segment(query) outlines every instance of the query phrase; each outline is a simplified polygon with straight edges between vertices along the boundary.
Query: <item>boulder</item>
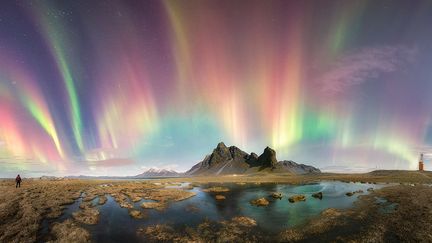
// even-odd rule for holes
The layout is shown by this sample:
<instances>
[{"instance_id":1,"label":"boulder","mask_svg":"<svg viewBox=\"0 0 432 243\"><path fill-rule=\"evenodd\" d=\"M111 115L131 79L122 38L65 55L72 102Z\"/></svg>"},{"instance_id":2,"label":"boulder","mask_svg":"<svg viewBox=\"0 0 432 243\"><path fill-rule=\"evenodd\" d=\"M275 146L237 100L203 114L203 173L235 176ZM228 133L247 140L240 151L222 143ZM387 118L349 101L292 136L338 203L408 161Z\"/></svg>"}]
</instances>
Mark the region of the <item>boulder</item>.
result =
<instances>
[{"instance_id":1,"label":"boulder","mask_svg":"<svg viewBox=\"0 0 432 243\"><path fill-rule=\"evenodd\" d=\"M295 195L288 198L288 199L290 203L293 203L301 201L306 201L306 197L303 195Z\"/></svg>"},{"instance_id":2,"label":"boulder","mask_svg":"<svg viewBox=\"0 0 432 243\"><path fill-rule=\"evenodd\" d=\"M282 197L282 193L277 192L273 192L273 194L272 192L270 196L273 198L277 199L281 199Z\"/></svg>"},{"instance_id":3,"label":"boulder","mask_svg":"<svg viewBox=\"0 0 432 243\"><path fill-rule=\"evenodd\" d=\"M312 197L322 200L323 196L323 193L321 192L316 193L312 194Z\"/></svg>"},{"instance_id":4,"label":"boulder","mask_svg":"<svg viewBox=\"0 0 432 243\"><path fill-rule=\"evenodd\" d=\"M270 203L269 202L266 198L260 198L258 199L257 199L250 201L251 204L255 206L266 206Z\"/></svg>"},{"instance_id":5,"label":"boulder","mask_svg":"<svg viewBox=\"0 0 432 243\"><path fill-rule=\"evenodd\" d=\"M351 197L352 196L355 194L352 192L347 192L346 195L347 196Z\"/></svg>"}]
</instances>

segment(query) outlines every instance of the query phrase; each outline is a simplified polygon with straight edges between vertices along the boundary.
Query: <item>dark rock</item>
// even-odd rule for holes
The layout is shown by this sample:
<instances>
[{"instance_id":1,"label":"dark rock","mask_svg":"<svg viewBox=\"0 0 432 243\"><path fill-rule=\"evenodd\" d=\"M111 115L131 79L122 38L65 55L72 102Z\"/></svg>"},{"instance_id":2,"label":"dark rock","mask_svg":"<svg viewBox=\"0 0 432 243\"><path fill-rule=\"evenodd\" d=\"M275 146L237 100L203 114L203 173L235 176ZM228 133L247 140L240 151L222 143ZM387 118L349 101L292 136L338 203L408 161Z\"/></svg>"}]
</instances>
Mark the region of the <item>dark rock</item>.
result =
<instances>
[{"instance_id":1,"label":"dark rock","mask_svg":"<svg viewBox=\"0 0 432 243\"><path fill-rule=\"evenodd\" d=\"M321 192L316 193L312 194L312 197L316 198L321 200L323 197L323 193Z\"/></svg>"},{"instance_id":2,"label":"dark rock","mask_svg":"<svg viewBox=\"0 0 432 243\"><path fill-rule=\"evenodd\" d=\"M352 196L355 194L352 192L347 192L346 195L347 196L351 197Z\"/></svg>"},{"instance_id":3,"label":"dark rock","mask_svg":"<svg viewBox=\"0 0 432 243\"><path fill-rule=\"evenodd\" d=\"M245 172L249 167L249 165L246 161L250 156L245 152L234 146L228 147L223 143L219 143L212 153L204 158L205 159L194 166L184 174L189 175L211 175L234 174L241 174Z\"/></svg>"},{"instance_id":4,"label":"dark rock","mask_svg":"<svg viewBox=\"0 0 432 243\"><path fill-rule=\"evenodd\" d=\"M266 206L270 203L269 202L266 198L261 198L254 200L250 201L251 204L255 206Z\"/></svg>"},{"instance_id":5,"label":"dark rock","mask_svg":"<svg viewBox=\"0 0 432 243\"><path fill-rule=\"evenodd\" d=\"M282 197L282 193L277 192L273 192L270 196L276 199L281 199Z\"/></svg>"},{"instance_id":6,"label":"dark rock","mask_svg":"<svg viewBox=\"0 0 432 243\"><path fill-rule=\"evenodd\" d=\"M301 201L306 201L306 197L303 195L295 195L288 198L288 199L290 203L293 203Z\"/></svg>"}]
</instances>

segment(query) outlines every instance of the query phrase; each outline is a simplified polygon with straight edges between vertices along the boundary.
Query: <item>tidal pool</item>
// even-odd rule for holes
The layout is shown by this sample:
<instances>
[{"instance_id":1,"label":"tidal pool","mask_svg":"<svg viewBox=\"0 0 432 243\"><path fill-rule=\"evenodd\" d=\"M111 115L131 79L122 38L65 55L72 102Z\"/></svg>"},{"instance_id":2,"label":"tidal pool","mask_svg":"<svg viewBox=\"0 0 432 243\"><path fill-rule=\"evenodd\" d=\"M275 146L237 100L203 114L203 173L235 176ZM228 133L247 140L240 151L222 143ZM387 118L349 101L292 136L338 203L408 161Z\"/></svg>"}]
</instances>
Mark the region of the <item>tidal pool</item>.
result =
<instances>
[{"instance_id":1,"label":"tidal pool","mask_svg":"<svg viewBox=\"0 0 432 243\"><path fill-rule=\"evenodd\" d=\"M96 242L137 242L141 240L136 233L137 227L159 224L168 224L179 230L189 227L195 227L206 219L214 221L228 220L236 216L245 216L255 219L262 230L269 233L276 233L287 228L301 225L328 208L344 209L353 206L353 202L357 200L358 196L368 194L367 188L379 189L385 185L349 183L330 181L301 185L277 184L250 184L240 185L231 183L217 184L206 184L200 187L196 187L192 190L198 194L186 200L172 203L163 211L158 211L154 209L144 209L140 207L141 203L149 200L144 200L134 203L135 209L142 211L146 217L142 219L134 219L128 213L128 209L120 207L111 196L107 195L108 201L103 205L96 206L100 212L99 224L95 225L81 225L89 231ZM54 221L59 222L72 217L72 213L78 210L82 199L80 198L73 204L68 206L61 217ZM228 187L231 191L222 193L210 193L201 191L210 186L221 186ZM251 206L250 201L262 197L267 198L271 203L265 207ZM288 202L288 197L301 193L306 196L306 201L294 203ZM283 199L274 199L268 196L273 192L279 192L283 194ZM322 200L314 198L310 195L317 192L323 192ZM357 193L350 197L346 196L346 192L351 192L363 189L364 193ZM224 195L226 200L217 201L214 196L218 194ZM43 234L47 233L48 229L42 229ZM43 228L47 227L48 223L44 222ZM93 200L96 205L98 199Z\"/></svg>"}]
</instances>

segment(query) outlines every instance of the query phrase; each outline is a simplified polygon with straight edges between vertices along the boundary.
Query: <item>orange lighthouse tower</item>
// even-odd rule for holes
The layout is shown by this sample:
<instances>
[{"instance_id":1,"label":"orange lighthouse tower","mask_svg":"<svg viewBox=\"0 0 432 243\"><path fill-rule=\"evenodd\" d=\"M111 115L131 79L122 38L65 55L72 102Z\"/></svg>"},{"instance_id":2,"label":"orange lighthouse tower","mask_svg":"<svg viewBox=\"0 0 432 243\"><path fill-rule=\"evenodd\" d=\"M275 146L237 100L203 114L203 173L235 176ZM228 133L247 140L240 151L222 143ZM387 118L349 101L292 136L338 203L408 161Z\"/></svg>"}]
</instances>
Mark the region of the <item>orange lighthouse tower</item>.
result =
<instances>
[{"instance_id":1,"label":"orange lighthouse tower","mask_svg":"<svg viewBox=\"0 0 432 243\"><path fill-rule=\"evenodd\" d=\"M419 163L419 171L424 171L424 160L423 156L424 158L423 152L420 156Z\"/></svg>"}]
</instances>

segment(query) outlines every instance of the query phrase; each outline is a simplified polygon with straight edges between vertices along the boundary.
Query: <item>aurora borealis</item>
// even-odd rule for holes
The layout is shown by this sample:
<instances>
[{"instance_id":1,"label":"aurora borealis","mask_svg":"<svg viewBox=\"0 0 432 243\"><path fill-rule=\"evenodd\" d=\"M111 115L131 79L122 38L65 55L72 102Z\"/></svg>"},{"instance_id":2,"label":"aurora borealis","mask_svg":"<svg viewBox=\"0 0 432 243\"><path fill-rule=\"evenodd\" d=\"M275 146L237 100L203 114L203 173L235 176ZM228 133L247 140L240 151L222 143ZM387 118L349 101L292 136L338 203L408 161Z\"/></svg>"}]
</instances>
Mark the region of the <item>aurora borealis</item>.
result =
<instances>
[{"instance_id":1,"label":"aurora borealis","mask_svg":"<svg viewBox=\"0 0 432 243\"><path fill-rule=\"evenodd\" d=\"M249 0L94 1L2 1L0 14L0 176L11 176L19 173L30 176L46 174L61 175L134 175L149 167L170 167L183 172L199 161L221 141L248 151L260 153L267 144L277 151L279 159L288 159L335 171L361 171L375 169L416 169L419 152L432 153L432 70L429 65L432 61L432 3L428 1L262 1Z\"/></svg>"}]
</instances>

